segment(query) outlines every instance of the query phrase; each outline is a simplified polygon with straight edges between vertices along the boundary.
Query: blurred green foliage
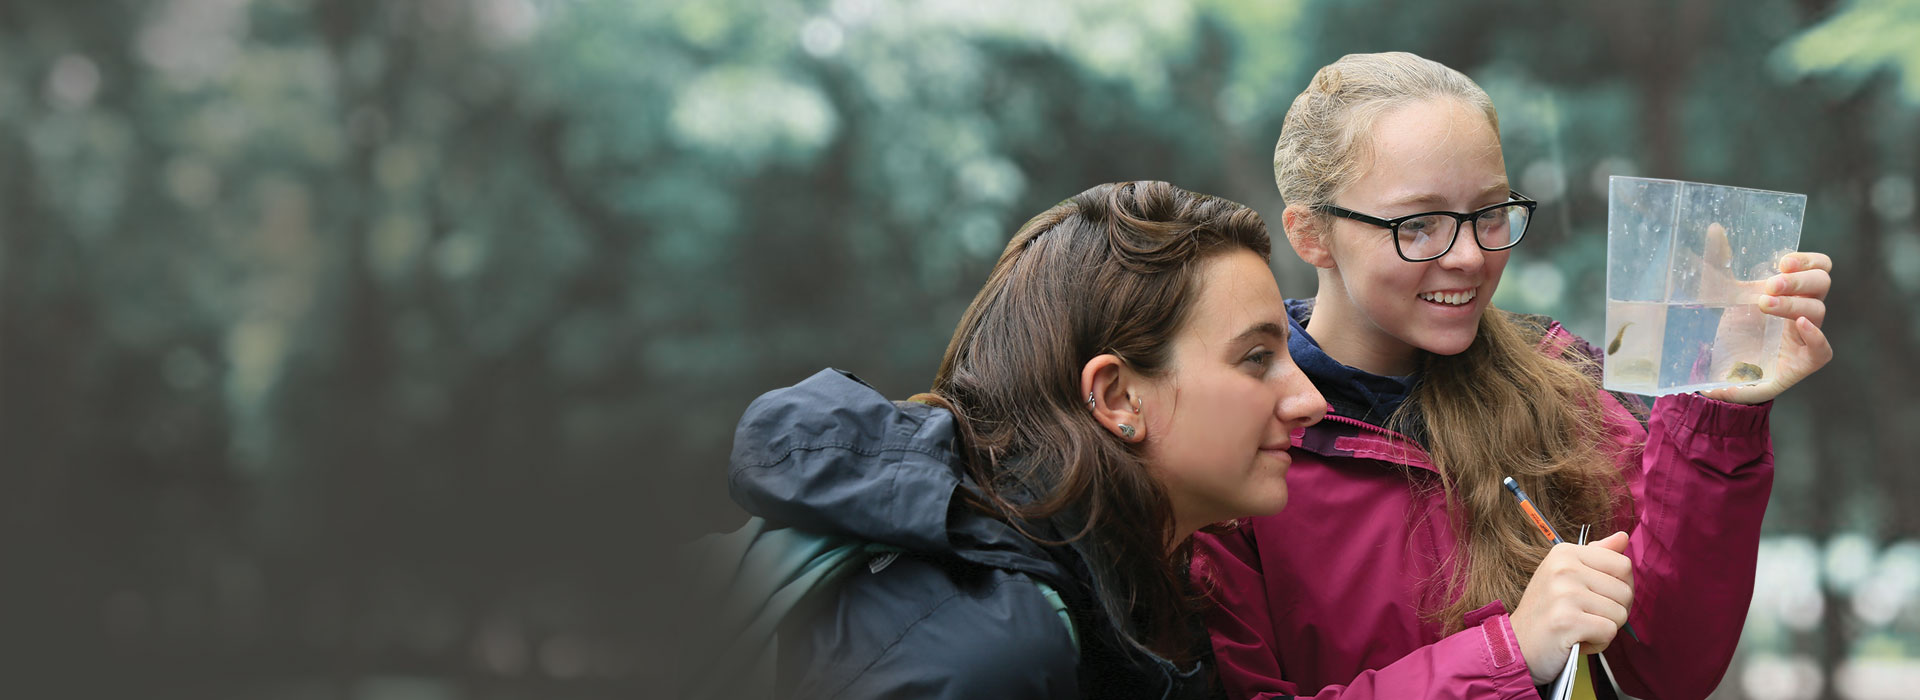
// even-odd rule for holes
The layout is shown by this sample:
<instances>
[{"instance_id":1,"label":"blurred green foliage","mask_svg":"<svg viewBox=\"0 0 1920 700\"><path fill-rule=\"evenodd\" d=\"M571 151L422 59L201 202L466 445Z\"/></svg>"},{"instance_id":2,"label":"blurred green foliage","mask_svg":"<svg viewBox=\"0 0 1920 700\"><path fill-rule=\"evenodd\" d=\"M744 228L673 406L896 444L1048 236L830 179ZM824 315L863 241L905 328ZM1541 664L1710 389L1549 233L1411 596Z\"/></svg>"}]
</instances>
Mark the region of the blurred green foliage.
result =
<instances>
[{"instance_id":1,"label":"blurred green foliage","mask_svg":"<svg viewBox=\"0 0 1920 700\"><path fill-rule=\"evenodd\" d=\"M32 648L17 683L45 697L606 697L658 690L678 621L662 548L735 523L722 476L734 420L754 396L832 364L901 397L926 387L957 318L1014 228L1051 204L1100 182L1158 178L1279 213L1268 156L1288 104L1316 68L1350 51L1411 50L1467 71L1494 95L1515 186L1542 201L1542 230L1517 251L1496 303L1557 316L1588 338L1599 334L1607 175L1672 177L1810 194L1803 248L1834 256L1833 365L1776 405L1777 494L1767 527L1789 553L1850 533L1875 562L1883 544L1919 537L1914 357L1920 355L1920 236L1914 228L1920 13L1905 0L1621 0L1609 3L1264 1L476 0L127 0L0 5L0 495L0 618ZM1871 613L1814 575L1782 609L1815 611L1811 623L1779 622L1757 601L1752 654L1904 659L1920 655L1920 616L1911 587L1880 590ZM1312 294L1312 272L1280 245L1274 267L1288 296ZM1723 694L1745 698L1752 683L1736 667Z\"/></svg>"}]
</instances>

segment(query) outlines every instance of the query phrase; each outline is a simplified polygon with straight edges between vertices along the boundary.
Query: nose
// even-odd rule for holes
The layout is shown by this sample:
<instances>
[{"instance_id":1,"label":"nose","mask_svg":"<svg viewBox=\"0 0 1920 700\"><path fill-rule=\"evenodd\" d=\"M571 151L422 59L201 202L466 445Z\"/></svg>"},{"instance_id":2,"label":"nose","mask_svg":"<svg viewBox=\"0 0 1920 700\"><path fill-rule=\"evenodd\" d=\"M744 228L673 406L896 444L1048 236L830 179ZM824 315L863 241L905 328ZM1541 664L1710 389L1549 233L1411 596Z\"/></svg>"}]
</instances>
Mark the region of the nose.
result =
<instances>
[{"instance_id":1,"label":"nose","mask_svg":"<svg viewBox=\"0 0 1920 700\"><path fill-rule=\"evenodd\" d=\"M1485 252L1479 245L1475 224L1469 221L1459 223L1451 249L1437 260L1441 266L1450 269L1472 271L1484 264Z\"/></svg>"},{"instance_id":2,"label":"nose","mask_svg":"<svg viewBox=\"0 0 1920 700\"><path fill-rule=\"evenodd\" d=\"M1276 417L1291 430L1301 429L1319 422L1324 416L1329 407L1323 396L1299 367L1290 363L1281 380L1281 395L1276 407Z\"/></svg>"}]
</instances>

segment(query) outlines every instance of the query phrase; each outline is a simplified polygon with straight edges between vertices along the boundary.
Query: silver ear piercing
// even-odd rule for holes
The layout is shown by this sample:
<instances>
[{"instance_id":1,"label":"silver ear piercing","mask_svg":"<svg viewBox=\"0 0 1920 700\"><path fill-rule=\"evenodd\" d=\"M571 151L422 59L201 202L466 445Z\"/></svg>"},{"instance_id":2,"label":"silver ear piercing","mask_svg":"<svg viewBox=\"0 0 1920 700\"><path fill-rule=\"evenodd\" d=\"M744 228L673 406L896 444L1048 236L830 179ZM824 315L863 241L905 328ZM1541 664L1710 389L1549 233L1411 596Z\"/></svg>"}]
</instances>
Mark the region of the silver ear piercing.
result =
<instances>
[{"instance_id":1,"label":"silver ear piercing","mask_svg":"<svg viewBox=\"0 0 1920 700\"><path fill-rule=\"evenodd\" d=\"M1130 440L1135 436L1136 432L1135 428L1129 424L1120 423L1117 426L1124 438Z\"/></svg>"},{"instance_id":2,"label":"silver ear piercing","mask_svg":"<svg viewBox=\"0 0 1920 700\"><path fill-rule=\"evenodd\" d=\"M1089 391L1087 397L1087 403L1090 409L1097 408L1094 391Z\"/></svg>"}]
</instances>

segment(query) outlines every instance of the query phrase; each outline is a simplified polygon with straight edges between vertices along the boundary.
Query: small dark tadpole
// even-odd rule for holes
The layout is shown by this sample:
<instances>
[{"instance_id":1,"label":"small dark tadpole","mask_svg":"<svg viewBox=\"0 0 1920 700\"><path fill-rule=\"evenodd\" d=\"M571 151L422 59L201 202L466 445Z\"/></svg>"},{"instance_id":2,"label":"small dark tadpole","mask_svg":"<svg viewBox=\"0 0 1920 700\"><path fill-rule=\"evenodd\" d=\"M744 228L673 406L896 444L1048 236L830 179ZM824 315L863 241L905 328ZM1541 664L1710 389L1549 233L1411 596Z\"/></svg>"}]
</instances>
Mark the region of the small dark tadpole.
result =
<instances>
[{"instance_id":1,"label":"small dark tadpole","mask_svg":"<svg viewBox=\"0 0 1920 700\"><path fill-rule=\"evenodd\" d=\"M1759 366L1744 362L1735 362L1727 375L1727 380L1738 382L1752 382L1763 378L1764 372Z\"/></svg>"},{"instance_id":2,"label":"small dark tadpole","mask_svg":"<svg viewBox=\"0 0 1920 700\"><path fill-rule=\"evenodd\" d=\"M1616 331L1616 335L1609 344L1607 350L1607 354L1610 355L1617 353L1620 349L1623 337L1627 327L1634 323L1630 321L1625 323Z\"/></svg>"}]
</instances>

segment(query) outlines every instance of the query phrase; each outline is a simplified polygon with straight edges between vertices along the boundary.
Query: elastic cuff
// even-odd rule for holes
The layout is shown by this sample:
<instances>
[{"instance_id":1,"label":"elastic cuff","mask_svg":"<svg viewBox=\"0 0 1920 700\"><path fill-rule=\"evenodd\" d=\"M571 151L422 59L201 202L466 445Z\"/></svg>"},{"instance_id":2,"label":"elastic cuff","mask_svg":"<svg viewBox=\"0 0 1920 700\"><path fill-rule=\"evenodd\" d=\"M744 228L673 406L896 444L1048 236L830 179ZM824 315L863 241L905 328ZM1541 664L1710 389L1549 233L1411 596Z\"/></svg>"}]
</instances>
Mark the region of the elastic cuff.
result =
<instances>
[{"instance_id":1,"label":"elastic cuff","mask_svg":"<svg viewBox=\"0 0 1920 700\"><path fill-rule=\"evenodd\" d=\"M1662 406L1677 413L1669 426L1671 430L1716 436L1739 437L1767 433L1770 429L1769 417L1772 401L1751 405L1731 403L1691 393L1660 396L1656 401L1656 414Z\"/></svg>"}]
</instances>

